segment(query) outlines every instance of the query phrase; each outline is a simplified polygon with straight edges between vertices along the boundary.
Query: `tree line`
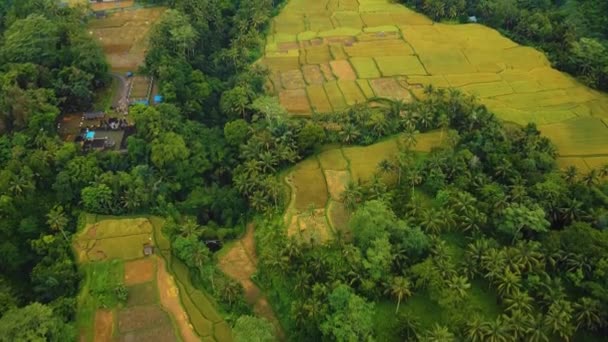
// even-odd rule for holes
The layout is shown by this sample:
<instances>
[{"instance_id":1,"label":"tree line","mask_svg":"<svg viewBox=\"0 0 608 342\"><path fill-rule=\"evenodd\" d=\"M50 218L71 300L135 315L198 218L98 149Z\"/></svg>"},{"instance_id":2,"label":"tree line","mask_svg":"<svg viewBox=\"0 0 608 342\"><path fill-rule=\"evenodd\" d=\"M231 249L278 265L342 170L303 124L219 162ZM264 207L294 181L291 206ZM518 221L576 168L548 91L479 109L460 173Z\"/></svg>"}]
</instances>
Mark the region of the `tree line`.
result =
<instances>
[{"instance_id":1,"label":"tree line","mask_svg":"<svg viewBox=\"0 0 608 342\"><path fill-rule=\"evenodd\" d=\"M285 237L283 217L260 219L256 235L261 266L257 279L267 291L287 330L298 340L370 341L376 337L375 308L380 302L393 301L397 319L386 336L407 341L532 341L569 340L577 336L605 336L608 322L605 272L607 236L608 166L588 172L571 167L560 171L556 165L557 151L532 123L524 127L506 126L473 99L455 91L428 89L425 100L403 106L392 114L412 130L446 129L446 143L424 156L414 153L415 137L402 136L397 156L379 163L376 177L366 182L349 183L341 198L351 213L347 234L339 231L333 240L326 244ZM431 317L432 324L402 306L413 296L424 297L439 306L441 317ZM487 287L500 313L495 317L486 315L472 299L472 285Z\"/></svg>"}]
</instances>

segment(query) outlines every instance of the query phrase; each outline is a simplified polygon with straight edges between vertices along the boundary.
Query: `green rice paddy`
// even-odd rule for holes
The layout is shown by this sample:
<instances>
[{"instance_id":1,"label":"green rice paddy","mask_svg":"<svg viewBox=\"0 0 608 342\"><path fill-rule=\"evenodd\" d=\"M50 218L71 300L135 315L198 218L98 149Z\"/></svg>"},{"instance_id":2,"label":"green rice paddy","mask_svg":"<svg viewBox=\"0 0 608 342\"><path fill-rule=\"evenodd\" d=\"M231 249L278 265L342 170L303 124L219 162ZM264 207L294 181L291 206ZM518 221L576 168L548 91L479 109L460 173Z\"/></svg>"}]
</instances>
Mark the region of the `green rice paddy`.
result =
<instances>
[{"instance_id":1,"label":"green rice paddy","mask_svg":"<svg viewBox=\"0 0 608 342\"><path fill-rule=\"evenodd\" d=\"M302 115L337 110L375 96L397 98L408 101L423 95L421 88L426 85L457 88L476 96L501 119L523 125L532 121L558 145L560 153L574 161L574 157L608 157L608 128L601 119L608 120L608 96L584 86L568 75L552 69L545 55L532 48L518 45L495 30L476 24L448 24L434 23L428 18L401 5L382 0L290 0L273 22L267 42L265 56L261 62L270 68L273 88L288 111ZM303 70L303 75L299 74L293 70ZM594 124L590 131L590 119Z\"/></svg>"}]
</instances>

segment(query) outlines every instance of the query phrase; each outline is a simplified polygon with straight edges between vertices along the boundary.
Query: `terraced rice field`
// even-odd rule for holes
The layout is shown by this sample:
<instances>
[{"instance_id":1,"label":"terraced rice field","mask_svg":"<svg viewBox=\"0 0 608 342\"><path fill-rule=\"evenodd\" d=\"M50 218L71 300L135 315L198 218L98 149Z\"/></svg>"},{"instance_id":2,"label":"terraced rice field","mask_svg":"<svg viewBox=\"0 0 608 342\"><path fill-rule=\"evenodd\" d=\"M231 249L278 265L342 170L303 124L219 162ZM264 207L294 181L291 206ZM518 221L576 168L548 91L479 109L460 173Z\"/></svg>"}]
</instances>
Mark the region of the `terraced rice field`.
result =
<instances>
[{"instance_id":1,"label":"terraced rice field","mask_svg":"<svg viewBox=\"0 0 608 342\"><path fill-rule=\"evenodd\" d=\"M155 218L110 218L102 219L91 215L86 219L90 221L75 238L73 245L78 261L86 276L78 301L77 322L81 341L182 341L186 342L207 341L232 341L230 328L217 311L211 299L192 285L187 267L171 256L169 241L161 234L162 220ZM99 288L113 288L119 284L123 284L128 292L127 303L99 302ZM150 243L154 245L156 255L145 257L143 251L143 243Z\"/></svg>"},{"instance_id":2,"label":"terraced rice field","mask_svg":"<svg viewBox=\"0 0 608 342\"><path fill-rule=\"evenodd\" d=\"M384 160L394 160L398 152L398 141L402 136L397 136L369 146L361 147L336 147L328 149L296 165L292 171L285 177L285 181L291 189L291 196L290 203L284 217L285 222L288 228L287 235L299 237L306 241L312 239L321 243L329 241L338 231L348 236L349 232L347 226L349 214L342 202L342 194L346 186L351 180L359 182L368 182L378 171L378 164ZM414 150L420 153L428 153L432 148L441 145L441 131L435 131L416 135L417 143ZM384 180L388 182L393 181L385 175Z\"/></svg>"},{"instance_id":3,"label":"terraced rice field","mask_svg":"<svg viewBox=\"0 0 608 342\"><path fill-rule=\"evenodd\" d=\"M282 104L294 115L308 115L313 112L327 112L341 109L374 96L411 100L416 96L422 96L422 87L429 85L442 88L453 87L475 95L503 120L523 124L534 121L545 134L557 143L562 154L572 157L608 157L608 96L584 86L571 77L552 68L545 55L532 48L518 45L494 30L478 24L455 25L435 23L426 17L403 6L384 0L291 0L274 20L262 61L271 71L269 86L280 98ZM587 133L583 127L595 126L592 133Z\"/></svg>"}]
</instances>

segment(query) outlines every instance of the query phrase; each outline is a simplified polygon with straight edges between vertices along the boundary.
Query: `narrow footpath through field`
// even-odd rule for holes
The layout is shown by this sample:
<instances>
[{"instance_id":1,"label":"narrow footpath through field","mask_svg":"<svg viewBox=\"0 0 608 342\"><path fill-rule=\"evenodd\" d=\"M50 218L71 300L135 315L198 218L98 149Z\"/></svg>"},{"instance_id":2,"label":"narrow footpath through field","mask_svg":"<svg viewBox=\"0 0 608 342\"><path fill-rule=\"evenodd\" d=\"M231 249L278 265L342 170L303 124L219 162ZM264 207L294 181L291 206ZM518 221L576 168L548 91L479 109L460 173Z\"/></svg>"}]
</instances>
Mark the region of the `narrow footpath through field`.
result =
<instances>
[{"instance_id":1,"label":"narrow footpath through field","mask_svg":"<svg viewBox=\"0 0 608 342\"><path fill-rule=\"evenodd\" d=\"M285 336L280 324L273 311L265 295L251 279L252 275L256 272L257 264L257 257L255 249L254 230L254 226L251 222L247 227L246 234L224 255L219 259L219 265L222 271L230 277L239 282L243 286L246 300L248 304L252 305L255 313L271 322L275 328L279 340L285 340Z\"/></svg>"},{"instance_id":2,"label":"narrow footpath through field","mask_svg":"<svg viewBox=\"0 0 608 342\"><path fill-rule=\"evenodd\" d=\"M184 310L180 302L178 289L173 276L168 273L166 264L163 257L157 257L157 283L161 306L173 316L182 338L184 342L196 342L201 340L194 331L193 326L191 325L187 314Z\"/></svg>"}]
</instances>

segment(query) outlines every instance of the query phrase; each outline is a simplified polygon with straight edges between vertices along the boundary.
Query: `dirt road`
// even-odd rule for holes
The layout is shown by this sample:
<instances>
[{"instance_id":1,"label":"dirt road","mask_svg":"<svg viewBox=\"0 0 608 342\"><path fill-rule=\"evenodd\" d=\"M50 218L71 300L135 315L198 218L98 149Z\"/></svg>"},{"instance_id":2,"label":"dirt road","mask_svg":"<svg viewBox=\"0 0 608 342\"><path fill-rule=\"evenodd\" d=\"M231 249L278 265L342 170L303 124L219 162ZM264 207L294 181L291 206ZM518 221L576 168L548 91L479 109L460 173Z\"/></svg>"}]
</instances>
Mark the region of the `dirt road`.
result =
<instances>
[{"instance_id":1,"label":"dirt road","mask_svg":"<svg viewBox=\"0 0 608 342\"><path fill-rule=\"evenodd\" d=\"M219 261L219 265L223 272L232 278L241 283L244 289L246 301L253 306L255 313L271 322L275 328L278 337L281 341L285 340L285 336L280 324L273 311L266 297L251 279L251 276L256 272L257 262L257 257L255 249L254 230L254 224L248 224L246 233Z\"/></svg>"},{"instance_id":2,"label":"dirt road","mask_svg":"<svg viewBox=\"0 0 608 342\"><path fill-rule=\"evenodd\" d=\"M195 333L193 328L189 321L188 315L184 310L180 302L178 289L174 279L167 271L165 261L162 257L156 257L157 263L157 281L160 300L162 306L166 310L174 317L179 328L179 332L184 342L196 342L200 341L199 336Z\"/></svg>"}]
</instances>

